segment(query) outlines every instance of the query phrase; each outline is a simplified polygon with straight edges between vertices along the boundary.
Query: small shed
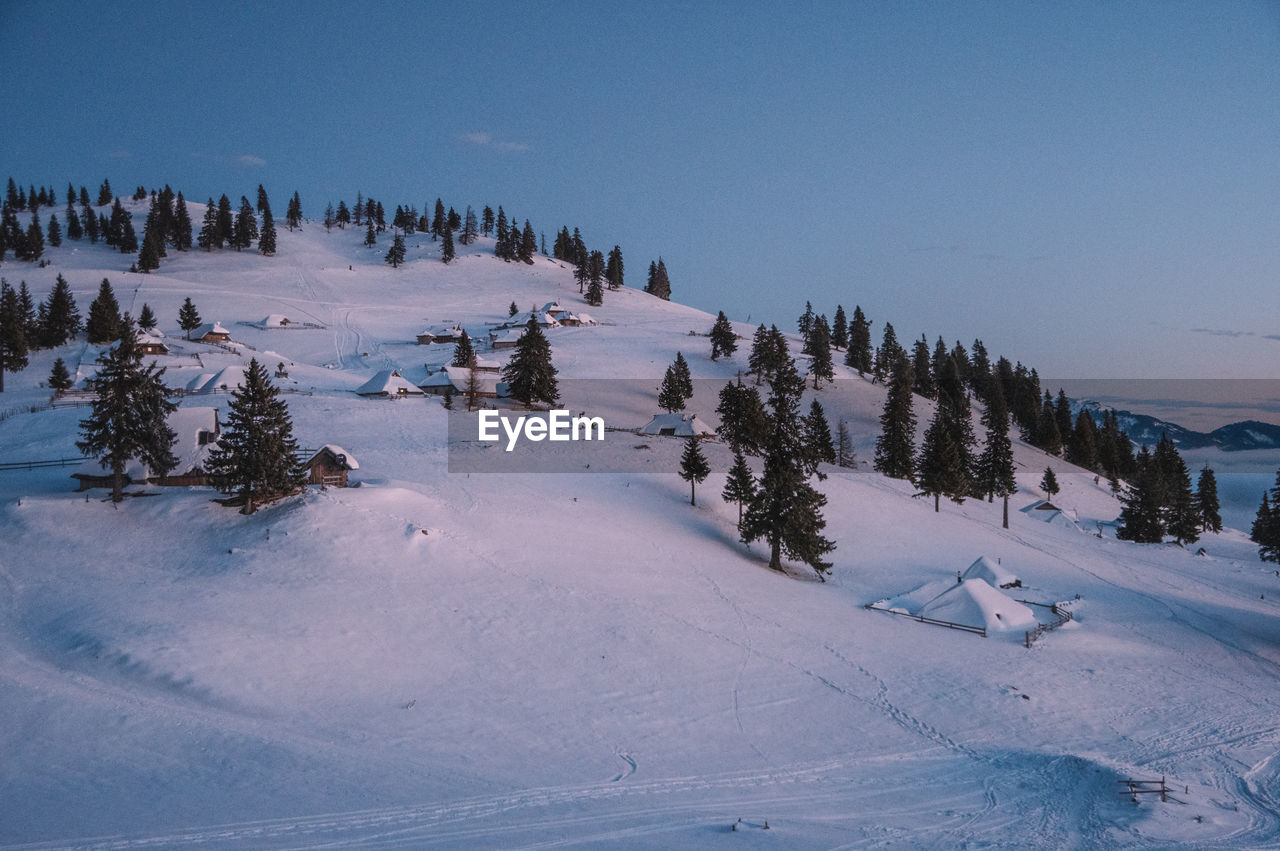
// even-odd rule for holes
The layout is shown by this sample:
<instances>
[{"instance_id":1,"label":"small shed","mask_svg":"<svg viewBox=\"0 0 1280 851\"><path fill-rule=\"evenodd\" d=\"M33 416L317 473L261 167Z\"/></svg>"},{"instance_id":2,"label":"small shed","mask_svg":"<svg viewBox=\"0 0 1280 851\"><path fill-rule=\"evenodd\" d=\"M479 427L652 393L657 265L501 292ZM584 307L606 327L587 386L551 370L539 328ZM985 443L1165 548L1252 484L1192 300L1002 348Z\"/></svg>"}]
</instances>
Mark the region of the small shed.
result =
<instances>
[{"instance_id":1,"label":"small shed","mask_svg":"<svg viewBox=\"0 0 1280 851\"><path fill-rule=\"evenodd\" d=\"M370 397L376 396L394 398L409 396L420 396L424 395L422 390L401 376L398 370L384 370L379 372L367 382L355 391L358 395Z\"/></svg>"},{"instance_id":2,"label":"small shed","mask_svg":"<svg viewBox=\"0 0 1280 851\"><path fill-rule=\"evenodd\" d=\"M162 335L157 332L145 332L139 334L137 338L137 352L143 355L168 355L170 350L163 339Z\"/></svg>"},{"instance_id":3,"label":"small shed","mask_svg":"<svg viewBox=\"0 0 1280 851\"><path fill-rule=\"evenodd\" d=\"M490 331L491 348L496 351L515 348L519 341L527 331L526 327L521 326L513 328Z\"/></svg>"},{"instance_id":4,"label":"small shed","mask_svg":"<svg viewBox=\"0 0 1280 851\"><path fill-rule=\"evenodd\" d=\"M227 342L230 338L229 331L219 322L215 322L203 325L192 332L191 339L200 342L210 343Z\"/></svg>"},{"instance_id":5,"label":"small shed","mask_svg":"<svg viewBox=\"0 0 1280 851\"><path fill-rule=\"evenodd\" d=\"M338 445L326 444L303 466L308 474L308 484L316 484L325 487L348 487L348 475L350 471L359 469L359 465L355 458Z\"/></svg>"},{"instance_id":6,"label":"small shed","mask_svg":"<svg viewBox=\"0 0 1280 851\"><path fill-rule=\"evenodd\" d=\"M457 343L462 337L464 332L460 325L432 328L417 335L417 344L422 345L448 343Z\"/></svg>"},{"instance_id":7,"label":"small shed","mask_svg":"<svg viewBox=\"0 0 1280 851\"><path fill-rule=\"evenodd\" d=\"M643 434L665 436L696 437L713 437L716 431L708 426L693 413L665 413L655 415L651 421L639 430Z\"/></svg>"}]
</instances>

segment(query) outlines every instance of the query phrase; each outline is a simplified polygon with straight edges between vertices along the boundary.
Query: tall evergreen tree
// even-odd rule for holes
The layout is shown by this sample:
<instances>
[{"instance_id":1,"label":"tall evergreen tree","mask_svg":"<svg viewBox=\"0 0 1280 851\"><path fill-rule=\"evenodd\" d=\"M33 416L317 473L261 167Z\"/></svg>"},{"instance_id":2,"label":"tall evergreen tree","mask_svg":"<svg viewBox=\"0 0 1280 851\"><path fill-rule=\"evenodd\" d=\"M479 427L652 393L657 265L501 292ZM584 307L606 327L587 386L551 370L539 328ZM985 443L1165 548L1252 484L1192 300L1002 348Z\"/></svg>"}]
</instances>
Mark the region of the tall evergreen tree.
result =
<instances>
[{"instance_id":1,"label":"tall evergreen tree","mask_svg":"<svg viewBox=\"0 0 1280 851\"><path fill-rule=\"evenodd\" d=\"M84 237L84 232L80 219L72 205L68 205L65 216L67 220L66 237L74 241L79 241Z\"/></svg>"},{"instance_id":2,"label":"tall evergreen tree","mask_svg":"<svg viewBox=\"0 0 1280 851\"><path fill-rule=\"evenodd\" d=\"M902 359L897 365L880 419L881 433L877 440L874 464L874 469L891 478L912 480L915 471L914 440L916 421L912 408L914 378L909 363Z\"/></svg>"},{"instance_id":3,"label":"tall evergreen tree","mask_svg":"<svg viewBox=\"0 0 1280 851\"><path fill-rule=\"evenodd\" d=\"M1280 472L1278 470L1276 484L1269 492L1264 492L1258 511L1251 529L1250 539L1259 545L1259 556L1262 561L1280 563L1280 508L1272 497L1280 492Z\"/></svg>"},{"instance_id":4,"label":"tall evergreen tree","mask_svg":"<svg viewBox=\"0 0 1280 851\"><path fill-rule=\"evenodd\" d=\"M486 238L494 231L495 224L494 211L487 205L483 208L482 215L482 233Z\"/></svg>"},{"instance_id":5,"label":"tall evergreen tree","mask_svg":"<svg viewBox=\"0 0 1280 851\"><path fill-rule=\"evenodd\" d=\"M258 214L269 208L269 203L267 194L262 184L259 184L257 191L257 198L256 207Z\"/></svg>"},{"instance_id":6,"label":"tall evergreen tree","mask_svg":"<svg viewBox=\"0 0 1280 851\"><path fill-rule=\"evenodd\" d=\"M936 407L934 416L925 434L916 466L916 482L921 494L934 497L935 512L939 511L940 497L944 495L960 504L968 493L969 471L962 462L953 434L951 419L953 413L948 402L940 401Z\"/></svg>"},{"instance_id":7,"label":"tall evergreen tree","mask_svg":"<svg viewBox=\"0 0 1280 851\"><path fill-rule=\"evenodd\" d=\"M810 301L806 301L806 305L805 310L798 319L797 324L798 332L802 339L803 344L802 353L807 354L811 354L810 347L810 336L815 318L815 314Z\"/></svg>"},{"instance_id":8,"label":"tall evergreen tree","mask_svg":"<svg viewBox=\"0 0 1280 851\"><path fill-rule=\"evenodd\" d=\"M624 284L624 265L622 253L619 246L615 245L608 255L605 270L605 277L609 289L615 291L621 288Z\"/></svg>"},{"instance_id":9,"label":"tall evergreen tree","mask_svg":"<svg viewBox=\"0 0 1280 851\"><path fill-rule=\"evenodd\" d=\"M1136 472L1134 479L1121 498L1123 505L1117 535L1119 539L1143 543L1160 543L1163 539L1162 506L1161 497L1162 487L1157 463L1144 445L1136 460Z\"/></svg>"},{"instance_id":10,"label":"tall evergreen tree","mask_svg":"<svg viewBox=\"0 0 1280 851\"><path fill-rule=\"evenodd\" d=\"M835 449L836 453L836 464L842 468L856 468L856 454L852 444L847 421L842 419L838 421L837 432L837 437Z\"/></svg>"},{"instance_id":11,"label":"tall evergreen tree","mask_svg":"<svg viewBox=\"0 0 1280 851\"><path fill-rule=\"evenodd\" d=\"M405 261L406 251L404 237L398 233L394 235L392 244L389 248L384 258L385 262L390 264L395 268Z\"/></svg>"},{"instance_id":12,"label":"tall evergreen tree","mask_svg":"<svg viewBox=\"0 0 1280 851\"><path fill-rule=\"evenodd\" d=\"M47 299L42 305L43 319L40 336L43 345L50 347L57 347L74 338L81 328L81 319L74 298L66 281L59 272Z\"/></svg>"},{"instance_id":13,"label":"tall evergreen tree","mask_svg":"<svg viewBox=\"0 0 1280 851\"><path fill-rule=\"evenodd\" d=\"M691 506L696 506L696 484L700 483L710 474L710 466L698 446L698 437L691 437L686 440L686 445L681 461L680 476L691 484Z\"/></svg>"},{"instance_id":14,"label":"tall evergreen tree","mask_svg":"<svg viewBox=\"0 0 1280 851\"><path fill-rule=\"evenodd\" d=\"M340 229L344 229L347 224L351 223L352 219L350 210L346 206L344 201L340 199L334 220L337 225Z\"/></svg>"},{"instance_id":15,"label":"tall evergreen tree","mask_svg":"<svg viewBox=\"0 0 1280 851\"><path fill-rule=\"evenodd\" d=\"M664 378L660 386L657 400L660 407L670 413L684 410L686 397L682 391L682 382L673 364L667 368Z\"/></svg>"},{"instance_id":16,"label":"tall evergreen tree","mask_svg":"<svg viewBox=\"0 0 1280 851\"><path fill-rule=\"evenodd\" d=\"M299 193L296 190L293 196L289 203L286 214L286 222L287 226L291 232L296 228L301 227L302 215L302 211Z\"/></svg>"},{"instance_id":17,"label":"tall evergreen tree","mask_svg":"<svg viewBox=\"0 0 1280 851\"><path fill-rule=\"evenodd\" d=\"M1222 531L1222 521L1220 513L1220 506L1215 473L1206 465L1201 469L1197 484L1197 488L1195 500L1195 510L1198 517L1200 531L1204 533L1217 533Z\"/></svg>"},{"instance_id":18,"label":"tall evergreen tree","mask_svg":"<svg viewBox=\"0 0 1280 851\"><path fill-rule=\"evenodd\" d=\"M671 285L663 259L659 257L656 265L651 264L651 273L649 283L646 287L645 291L664 300L670 300L671 292Z\"/></svg>"},{"instance_id":19,"label":"tall evergreen tree","mask_svg":"<svg viewBox=\"0 0 1280 851\"><path fill-rule=\"evenodd\" d=\"M821 534L826 522L820 513L827 499L808 482L816 466L803 443L797 409L804 382L787 354L773 376L770 385L770 429L759 486L742 521L742 536L746 543L764 537L770 548L770 567L780 571L782 554L810 565L824 582L832 563L824 559L836 546Z\"/></svg>"},{"instance_id":20,"label":"tall evergreen tree","mask_svg":"<svg viewBox=\"0 0 1280 851\"><path fill-rule=\"evenodd\" d=\"M812 357L810 365L810 372L813 378L813 385L815 390L820 389L820 380L834 381L834 375L828 327L824 317L819 316L813 323L809 335L810 353Z\"/></svg>"},{"instance_id":21,"label":"tall evergreen tree","mask_svg":"<svg viewBox=\"0 0 1280 851\"><path fill-rule=\"evenodd\" d=\"M197 238L197 245L207 251L222 247L221 234L218 222L218 211L210 196L206 208L201 229Z\"/></svg>"},{"instance_id":22,"label":"tall evergreen tree","mask_svg":"<svg viewBox=\"0 0 1280 851\"><path fill-rule=\"evenodd\" d=\"M885 322L881 345L877 353L875 364L875 375L877 381L884 381L897 373L899 364L908 362L906 352L898 342L892 323Z\"/></svg>"},{"instance_id":23,"label":"tall evergreen tree","mask_svg":"<svg viewBox=\"0 0 1280 851\"><path fill-rule=\"evenodd\" d=\"M238 251L251 246L258 237L258 226L253 206L249 203L246 196L242 196L239 211L234 225L231 243Z\"/></svg>"},{"instance_id":24,"label":"tall evergreen tree","mask_svg":"<svg viewBox=\"0 0 1280 851\"><path fill-rule=\"evenodd\" d=\"M472 207L467 205L463 228L458 241L465 246L472 244L478 236L479 232L479 228L476 215Z\"/></svg>"},{"instance_id":25,"label":"tall evergreen tree","mask_svg":"<svg viewBox=\"0 0 1280 851\"><path fill-rule=\"evenodd\" d=\"M4 375L5 371L15 373L25 369L28 364L28 353L30 346L27 339L24 319L19 303L17 294L4 279L0 277L0 392L4 391Z\"/></svg>"},{"instance_id":26,"label":"tall evergreen tree","mask_svg":"<svg viewBox=\"0 0 1280 851\"><path fill-rule=\"evenodd\" d=\"M837 454L832 439L831 430L823 408L817 399L812 399L810 411L803 419L803 441L807 451L811 453L815 463L824 463L833 464L837 463ZM819 480L826 476L819 472Z\"/></svg>"},{"instance_id":27,"label":"tall evergreen tree","mask_svg":"<svg viewBox=\"0 0 1280 851\"><path fill-rule=\"evenodd\" d=\"M710 333L710 337L712 349L711 354L712 361L717 361L720 355L730 356L735 352L737 347L736 338L731 324L723 311L720 311Z\"/></svg>"},{"instance_id":28,"label":"tall evergreen tree","mask_svg":"<svg viewBox=\"0 0 1280 851\"><path fill-rule=\"evenodd\" d=\"M443 263L447 264L452 262L455 258L455 252L454 241L452 235L452 230L447 227L441 231L441 258Z\"/></svg>"},{"instance_id":29,"label":"tall evergreen tree","mask_svg":"<svg viewBox=\"0 0 1280 851\"><path fill-rule=\"evenodd\" d=\"M186 333L186 339L190 340L190 332L200 327L202 320L197 310L190 297L186 297L179 311L178 318L179 327Z\"/></svg>"},{"instance_id":30,"label":"tall evergreen tree","mask_svg":"<svg viewBox=\"0 0 1280 851\"><path fill-rule=\"evenodd\" d=\"M48 244L54 247L60 247L62 242L62 237L61 228L56 215L51 215L48 223L47 234Z\"/></svg>"},{"instance_id":31,"label":"tall evergreen tree","mask_svg":"<svg viewBox=\"0 0 1280 851\"><path fill-rule=\"evenodd\" d=\"M255 359L251 360L242 383L232 394L225 427L209 457L207 467L218 489L224 493L235 494L242 503L241 514L253 514L261 504L296 492L303 487L304 479L288 408L269 378L266 369Z\"/></svg>"},{"instance_id":32,"label":"tall evergreen tree","mask_svg":"<svg viewBox=\"0 0 1280 851\"><path fill-rule=\"evenodd\" d=\"M193 227L188 206L181 191L178 191L174 208L174 215L171 227L171 241L176 250L183 251L189 250L193 243Z\"/></svg>"},{"instance_id":33,"label":"tall evergreen tree","mask_svg":"<svg viewBox=\"0 0 1280 851\"><path fill-rule=\"evenodd\" d=\"M769 331L762 322L756 330L753 336L752 347L748 359L748 372L755 375L755 382L758 386L763 379L770 378L772 371L771 356L773 351L770 342Z\"/></svg>"},{"instance_id":34,"label":"tall evergreen tree","mask_svg":"<svg viewBox=\"0 0 1280 851\"><path fill-rule=\"evenodd\" d=\"M1167 533L1174 538L1180 546L1198 541L1200 530L1200 516L1196 508L1194 495L1192 491L1189 472L1184 461L1175 451L1171 463L1171 473L1166 479L1167 496L1164 511L1164 522Z\"/></svg>"},{"instance_id":35,"label":"tall evergreen tree","mask_svg":"<svg viewBox=\"0 0 1280 851\"><path fill-rule=\"evenodd\" d=\"M985 493L992 502L996 496L1001 496L1003 503L1003 528L1008 528L1008 498L1017 491L1014 462L1011 441L1008 434L1009 418L1003 395L997 386L992 393L984 412L982 421L987 430L984 449L979 459L977 481L979 494Z\"/></svg>"},{"instance_id":36,"label":"tall evergreen tree","mask_svg":"<svg viewBox=\"0 0 1280 851\"><path fill-rule=\"evenodd\" d=\"M537 321L535 313L531 313L525 332L517 342L511 358L502 371L503 378L508 384L511 397L527 407L532 407L536 403L555 404L558 398L557 371L552 363L550 346Z\"/></svg>"},{"instance_id":37,"label":"tall evergreen tree","mask_svg":"<svg viewBox=\"0 0 1280 851\"><path fill-rule=\"evenodd\" d=\"M758 392L754 386L746 386L729 381L720 392L716 412L720 418L720 426L717 433L720 438L750 454L756 455L762 452L769 430L768 417Z\"/></svg>"},{"instance_id":38,"label":"tall evergreen tree","mask_svg":"<svg viewBox=\"0 0 1280 851\"><path fill-rule=\"evenodd\" d=\"M842 305L837 305L833 321L833 325L831 333L831 343L838 350L847 348L849 344L849 329L847 319Z\"/></svg>"},{"instance_id":39,"label":"tall evergreen tree","mask_svg":"<svg viewBox=\"0 0 1280 851\"><path fill-rule=\"evenodd\" d=\"M923 334L922 337L913 344L912 356L915 379L914 392L919 395L931 399L937 399L937 388L934 378L934 370L928 345Z\"/></svg>"},{"instance_id":40,"label":"tall evergreen tree","mask_svg":"<svg viewBox=\"0 0 1280 851\"><path fill-rule=\"evenodd\" d=\"M98 295L90 306L85 328L89 342L93 344L105 344L121 337L121 321L120 308L108 279L104 278L101 283Z\"/></svg>"},{"instance_id":41,"label":"tall evergreen tree","mask_svg":"<svg viewBox=\"0 0 1280 851\"><path fill-rule=\"evenodd\" d=\"M236 227L230 199L223 193L218 201L215 221L218 235L216 246L220 248L224 245L235 245Z\"/></svg>"},{"instance_id":42,"label":"tall evergreen tree","mask_svg":"<svg viewBox=\"0 0 1280 851\"><path fill-rule=\"evenodd\" d=\"M275 255L277 248L276 242L277 234L272 213L268 203L262 211L262 224L259 239L259 252L265 256Z\"/></svg>"},{"instance_id":43,"label":"tall evergreen tree","mask_svg":"<svg viewBox=\"0 0 1280 851\"><path fill-rule=\"evenodd\" d=\"M747 463L741 448L735 445L734 450L734 463L728 472L725 486L722 492L722 498L729 502L735 502L738 506L738 516L737 527L741 535L742 530L744 506L752 501L755 495L755 488L752 473Z\"/></svg>"},{"instance_id":44,"label":"tall evergreen tree","mask_svg":"<svg viewBox=\"0 0 1280 851\"><path fill-rule=\"evenodd\" d=\"M112 472L112 501L119 502L123 499L124 472L126 465L135 458L143 462L153 474L163 477L178 463L170 450L177 438L165 419L177 406L168 400L161 378L165 370L152 364L143 366L131 323L126 321L119 344L99 354L97 374L86 381L87 387L95 393L90 415L80 422L81 439L76 445L84 455L96 458Z\"/></svg>"},{"instance_id":45,"label":"tall evergreen tree","mask_svg":"<svg viewBox=\"0 0 1280 851\"><path fill-rule=\"evenodd\" d=\"M144 303L138 319L138 327L143 330L148 332L154 329L157 323L154 313L147 303Z\"/></svg>"},{"instance_id":46,"label":"tall evergreen tree","mask_svg":"<svg viewBox=\"0 0 1280 851\"><path fill-rule=\"evenodd\" d=\"M370 247L376 245L376 225L373 218L366 218L366 232L363 245Z\"/></svg>"}]
</instances>

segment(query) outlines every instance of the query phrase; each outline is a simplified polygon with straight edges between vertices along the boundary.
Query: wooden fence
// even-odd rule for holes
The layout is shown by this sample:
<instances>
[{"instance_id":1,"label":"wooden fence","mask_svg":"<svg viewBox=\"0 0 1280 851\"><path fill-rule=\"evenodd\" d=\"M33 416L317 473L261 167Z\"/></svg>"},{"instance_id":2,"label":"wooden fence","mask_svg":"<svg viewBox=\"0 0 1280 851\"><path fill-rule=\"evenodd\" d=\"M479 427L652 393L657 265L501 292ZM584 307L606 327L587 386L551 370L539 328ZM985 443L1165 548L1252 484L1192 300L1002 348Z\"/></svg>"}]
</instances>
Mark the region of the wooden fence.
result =
<instances>
[{"instance_id":1,"label":"wooden fence","mask_svg":"<svg viewBox=\"0 0 1280 851\"><path fill-rule=\"evenodd\" d=\"M877 607L873 604L868 604L863 607L869 610L885 612L889 614L907 617L918 622L946 627L951 629L987 637L987 631L985 626L976 626L952 622L915 615L905 612L901 612Z\"/></svg>"},{"instance_id":2,"label":"wooden fence","mask_svg":"<svg viewBox=\"0 0 1280 851\"><path fill-rule=\"evenodd\" d=\"M0 472L22 470L32 470L36 469L77 465L86 460L83 456L73 458L55 459L32 461L0 462Z\"/></svg>"},{"instance_id":3,"label":"wooden fence","mask_svg":"<svg viewBox=\"0 0 1280 851\"><path fill-rule=\"evenodd\" d=\"M1025 633L1025 647L1029 649L1033 643L1045 634L1061 626L1074 618L1071 611L1056 603L1048 606L1055 616L1053 620L1047 623L1039 623L1034 630ZM1045 607L1045 604L1035 603L1028 601L1019 601L1027 604Z\"/></svg>"}]
</instances>

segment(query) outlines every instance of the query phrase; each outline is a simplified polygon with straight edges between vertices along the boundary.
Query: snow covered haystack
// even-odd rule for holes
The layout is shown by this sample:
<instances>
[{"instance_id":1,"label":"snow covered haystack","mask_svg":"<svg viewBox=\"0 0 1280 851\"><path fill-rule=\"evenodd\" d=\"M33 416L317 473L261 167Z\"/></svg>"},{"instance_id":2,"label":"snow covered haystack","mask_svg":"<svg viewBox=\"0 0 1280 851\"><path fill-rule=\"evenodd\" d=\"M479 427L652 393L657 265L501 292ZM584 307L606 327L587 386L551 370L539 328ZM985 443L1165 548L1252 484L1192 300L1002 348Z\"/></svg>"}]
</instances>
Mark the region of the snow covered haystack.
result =
<instances>
[{"instance_id":1,"label":"snow covered haystack","mask_svg":"<svg viewBox=\"0 0 1280 851\"><path fill-rule=\"evenodd\" d=\"M966 569L962 575L962 579L981 579L996 588L1022 587L1020 579L1001 565L985 556L981 556Z\"/></svg>"},{"instance_id":2,"label":"snow covered haystack","mask_svg":"<svg viewBox=\"0 0 1280 851\"><path fill-rule=\"evenodd\" d=\"M1028 606L1012 599L980 578L969 578L953 586L925 605L919 613L924 617L972 626L983 626L989 631L1023 630L1034 627L1037 623L1034 614Z\"/></svg>"}]
</instances>

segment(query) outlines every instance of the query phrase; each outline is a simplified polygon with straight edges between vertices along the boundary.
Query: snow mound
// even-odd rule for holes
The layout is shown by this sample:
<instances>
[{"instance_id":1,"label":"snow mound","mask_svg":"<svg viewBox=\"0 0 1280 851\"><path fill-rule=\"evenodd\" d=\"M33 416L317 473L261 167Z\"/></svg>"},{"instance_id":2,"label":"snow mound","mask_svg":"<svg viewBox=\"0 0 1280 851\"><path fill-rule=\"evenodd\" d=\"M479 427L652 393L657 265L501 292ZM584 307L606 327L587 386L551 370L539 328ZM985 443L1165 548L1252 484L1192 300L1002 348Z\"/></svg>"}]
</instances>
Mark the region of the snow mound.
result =
<instances>
[{"instance_id":1,"label":"snow mound","mask_svg":"<svg viewBox=\"0 0 1280 851\"><path fill-rule=\"evenodd\" d=\"M970 578L950 588L924 606L920 614L927 618L974 626L983 626L989 631L1020 630L1036 626L1036 620L1032 610L1027 606L1012 599L980 578Z\"/></svg>"},{"instance_id":2,"label":"snow mound","mask_svg":"<svg viewBox=\"0 0 1280 851\"><path fill-rule=\"evenodd\" d=\"M231 392L244 384L244 367L237 365L232 365L222 369L200 387L197 392L204 393Z\"/></svg>"},{"instance_id":3,"label":"snow mound","mask_svg":"<svg viewBox=\"0 0 1280 851\"><path fill-rule=\"evenodd\" d=\"M1017 576L985 556L980 556L962 575L962 579L980 579L996 588L1021 587L1021 581Z\"/></svg>"}]
</instances>

